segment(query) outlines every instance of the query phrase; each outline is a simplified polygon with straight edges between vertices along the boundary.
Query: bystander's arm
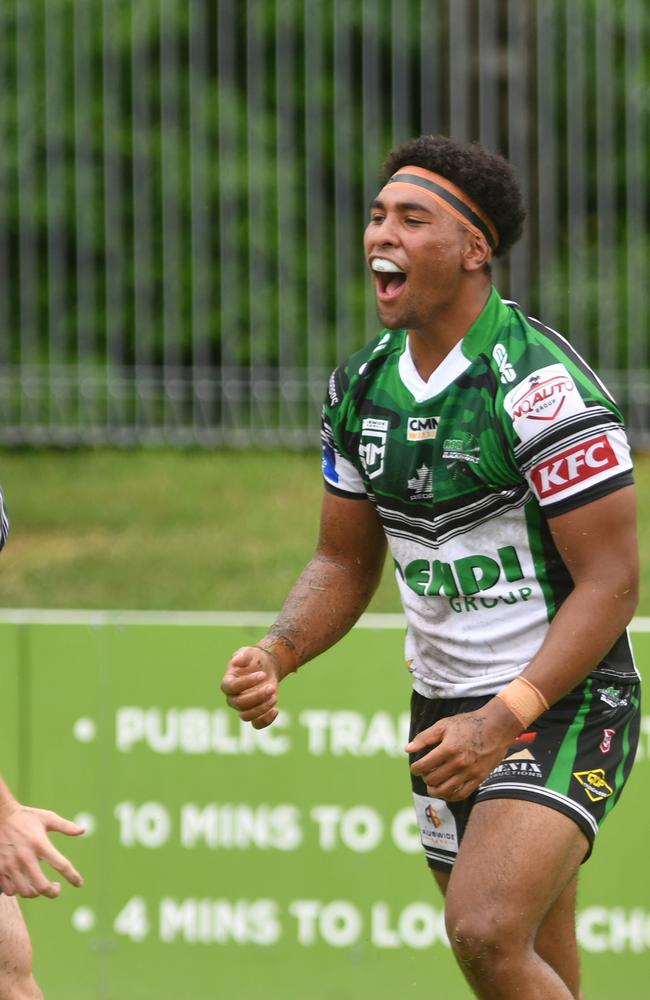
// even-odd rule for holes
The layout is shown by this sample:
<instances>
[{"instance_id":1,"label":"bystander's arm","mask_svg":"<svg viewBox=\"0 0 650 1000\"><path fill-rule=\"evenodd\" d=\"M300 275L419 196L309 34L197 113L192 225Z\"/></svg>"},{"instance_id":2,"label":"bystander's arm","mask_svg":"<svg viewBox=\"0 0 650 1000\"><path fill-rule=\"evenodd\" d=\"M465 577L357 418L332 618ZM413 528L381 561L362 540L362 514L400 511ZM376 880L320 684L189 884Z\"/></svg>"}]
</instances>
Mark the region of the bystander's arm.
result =
<instances>
[{"instance_id":1,"label":"bystander's arm","mask_svg":"<svg viewBox=\"0 0 650 1000\"><path fill-rule=\"evenodd\" d=\"M84 883L82 877L69 861L53 846L48 837L49 832L59 832L73 837L85 833L84 828L48 810L27 807L17 801L4 781L0 776L0 890L7 895L19 895L23 897L35 897L41 895L53 898L60 894L60 883L51 881L43 872L39 862L45 861L73 885L80 886Z\"/></svg>"}]
</instances>

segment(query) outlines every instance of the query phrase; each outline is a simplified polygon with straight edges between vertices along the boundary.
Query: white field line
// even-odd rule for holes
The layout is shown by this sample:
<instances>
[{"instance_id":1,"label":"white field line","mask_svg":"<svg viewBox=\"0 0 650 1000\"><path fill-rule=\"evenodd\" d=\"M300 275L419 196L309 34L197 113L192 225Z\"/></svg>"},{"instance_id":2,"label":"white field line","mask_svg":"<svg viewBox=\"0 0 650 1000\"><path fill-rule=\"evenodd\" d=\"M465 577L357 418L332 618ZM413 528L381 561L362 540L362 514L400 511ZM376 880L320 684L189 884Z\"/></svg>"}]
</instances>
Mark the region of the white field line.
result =
<instances>
[{"instance_id":1,"label":"white field line","mask_svg":"<svg viewBox=\"0 0 650 1000\"><path fill-rule=\"evenodd\" d=\"M0 609L0 623L64 625L123 625L222 626L248 626L256 628L267 628L277 615L271 612L198 612L184 611L180 612L64 609L60 610L26 609ZM387 614L369 613L363 615L355 627L365 629L406 629L406 618L401 614ZM630 624L631 632L644 633L650 632L650 617L635 617Z\"/></svg>"},{"instance_id":2,"label":"white field line","mask_svg":"<svg viewBox=\"0 0 650 1000\"><path fill-rule=\"evenodd\" d=\"M271 612L219 612L91 610L75 609L0 609L0 623L64 625L128 625L217 626L247 626L265 629L273 623L277 613ZM402 614L365 614L355 627L375 629L405 629L406 620Z\"/></svg>"}]
</instances>

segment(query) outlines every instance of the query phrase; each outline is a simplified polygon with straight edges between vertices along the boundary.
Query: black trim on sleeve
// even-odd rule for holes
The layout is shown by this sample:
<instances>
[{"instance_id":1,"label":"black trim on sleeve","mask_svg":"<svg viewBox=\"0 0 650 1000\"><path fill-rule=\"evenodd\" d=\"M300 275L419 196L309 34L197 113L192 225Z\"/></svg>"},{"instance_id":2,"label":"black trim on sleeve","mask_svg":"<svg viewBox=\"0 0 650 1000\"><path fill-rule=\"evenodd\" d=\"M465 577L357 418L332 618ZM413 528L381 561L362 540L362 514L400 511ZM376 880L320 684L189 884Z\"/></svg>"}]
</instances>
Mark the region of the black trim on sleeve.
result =
<instances>
[{"instance_id":1,"label":"black trim on sleeve","mask_svg":"<svg viewBox=\"0 0 650 1000\"><path fill-rule=\"evenodd\" d=\"M634 484L633 471L630 469L600 483L588 490L583 491L555 504L542 506L542 510L546 518L550 519L585 505L630 485Z\"/></svg>"},{"instance_id":2,"label":"black trim on sleeve","mask_svg":"<svg viewBox=\"0 0 650 1000\"><path fill-rule=\"evenodd\" d=\"M616 401L597 374L587 363L566 338L534 317L526 316L526 321L538 332L545 336L565 353L571 362L577 366L581 371L596 387L604 396L618 408ZM521 311L520 307L516 307Z\"/></svg>"},{"instance_id":3,"label":"black trim on sleeve","mask_svg":"<svg viewBox=\"0 0 650 1000\"><path fill-rule=\"evenodd\" d=\"M624 433L624 427L616 415L599 404L587 404L587 410L559 421L557 425L542 430L526 443L515 446L515 454L520 467L533 463L539 458L541 449L549 449L557 445L571 446L586 435L605 433L614 429L621 429Z\"/></svg>"},{"instance_id":4,"label":"black trim on sleeve","mask_svg":"<svg viewBox=\"0 0 650 1000\"><path fill-rule=\"evenodd\" d=\"M331 484L328 480L324 480L325 491L345 499L358 500L366 500L368 498L366 493L354 493L342 490Z\"/></svg>"}]
</instances>

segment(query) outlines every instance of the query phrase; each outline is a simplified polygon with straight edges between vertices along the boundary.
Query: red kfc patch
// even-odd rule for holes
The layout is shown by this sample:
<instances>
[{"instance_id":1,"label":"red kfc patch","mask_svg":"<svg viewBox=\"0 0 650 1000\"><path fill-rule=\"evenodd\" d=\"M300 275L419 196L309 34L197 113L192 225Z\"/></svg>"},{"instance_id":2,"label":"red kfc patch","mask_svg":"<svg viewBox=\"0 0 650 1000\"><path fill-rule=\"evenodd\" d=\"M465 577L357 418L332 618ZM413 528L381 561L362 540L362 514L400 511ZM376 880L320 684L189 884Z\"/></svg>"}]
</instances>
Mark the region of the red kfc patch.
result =
<instances>
[{"instance_id":1,"label":"red kfc patch","mask_svg":"<svg viewBox=\"0 0 650 1000\"><path fill-rule=\"evenodd\" d=\"M606 435L601 435L563 452L541 463L532 470L531 476L541 500L566 490L603 472L619 465L617 457Z\"/></svg>"}]
</instances>

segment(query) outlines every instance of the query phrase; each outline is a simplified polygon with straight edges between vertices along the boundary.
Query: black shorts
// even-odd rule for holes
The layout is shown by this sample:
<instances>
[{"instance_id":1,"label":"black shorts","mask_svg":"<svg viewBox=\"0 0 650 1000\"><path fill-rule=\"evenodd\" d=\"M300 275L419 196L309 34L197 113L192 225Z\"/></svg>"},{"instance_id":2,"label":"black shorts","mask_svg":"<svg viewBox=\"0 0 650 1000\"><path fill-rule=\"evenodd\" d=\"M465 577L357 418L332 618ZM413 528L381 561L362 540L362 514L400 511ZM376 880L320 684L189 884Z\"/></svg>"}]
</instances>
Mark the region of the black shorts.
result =
<instances>
[{"instance_id":1,"label":"black shorts","mask_svg":"<svg viewBox=\"0 0 650 1000\"><path fill-rule=\"evenodd\" d=\"M421 777L411 775L414 802L423 845L430 868L451 871L472 808L477 801L499 798L515 798L544 804L567 815L576 822L589 840L588 858L599 826L619 798L632 766L639 738L640 720L640 689L638 683L619 683L590 677L538 718L510 747L501 763L466 800L452 802L431 798ZM440 719L481 708L491 697L431 700L414 691L411 703L411 739ZM430 752L430 747L410 756L410 763Z\"/></svg>"}]
</instances>

